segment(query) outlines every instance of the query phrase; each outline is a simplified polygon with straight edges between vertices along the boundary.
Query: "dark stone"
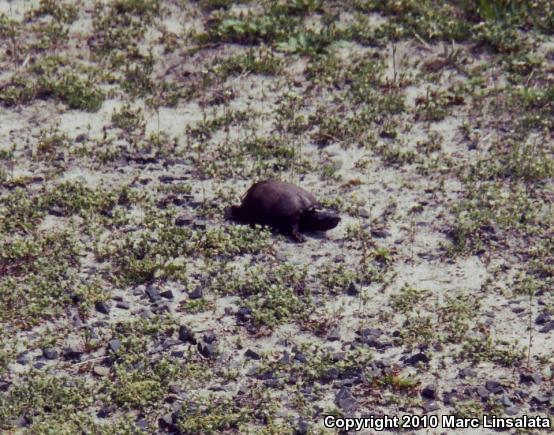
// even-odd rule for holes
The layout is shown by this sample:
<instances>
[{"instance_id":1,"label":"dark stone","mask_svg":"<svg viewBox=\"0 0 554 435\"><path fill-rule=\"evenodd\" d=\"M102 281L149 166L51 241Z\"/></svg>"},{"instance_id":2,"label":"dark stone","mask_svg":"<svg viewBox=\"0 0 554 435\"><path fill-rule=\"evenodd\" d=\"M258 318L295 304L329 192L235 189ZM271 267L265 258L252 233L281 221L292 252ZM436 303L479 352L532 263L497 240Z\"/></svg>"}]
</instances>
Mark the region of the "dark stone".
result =
<instances>
[{"instance_id":1,"label":"dark stone","mask_svg":"<svg viewBox=\"0 0 554 435\"><path fill-rule=\"evenodd\" d=\"M200 341L197 345L198 350L200 354L206 358L210 358L214 356L216 353L216 345L207 343L201 342Z\"/></svg>"},{"instance_id":2,"label":"dark stone","mask_svg":"<svg viewBox=\"0 0 554 435\"><path fill-rule=\"evenodd\" d=\"M531 403L535 404L544 405L548 404L550 401L550 399L547 395L538 393L536 394L534 394L531 398Z\"/></svg>"},{"instance_id":3,"label":"dark stone","mask_svg":"<svg viewBox=\"0 0 554 435\"><path fill-rule=\"evenodd\" d=\"M261 355L254 351L250 349L249 349L244 353L245 357L252 359L259 360L261 359Z\"/></svg>"},{"instance_id":4,"label":"dark stone","mask_svg":"<svg viewBox=\"0 0 554 435\"><path fill-rule=\"evenodd\" d=\"M390 233L384 230L374 229L375 230L371 230L371 236L375 238L385 238L390 237Z\"/></svg>"},{"instance_id":5,"label":"dark stone","mask_svg":"<svg viewBox=\"0 0 554 435\"><path fill-rule=\"evenodd\" d=\"M148 286L145 291L146 294L151 302L155 302L161 299L161 297L159 293L159 290L153 285L148 285Z\"/></svg>"},{"instance_id":6,"label":"dark stone","mask_svg":"<svg viewBox=\"0 0 554 435\"><path fill-rule=\"evenodd\" d=\"M497 394L501 394L504 390L500 382L499 382L495 380L487 380L485 384L486 389L492 393Z\"/></svg>"},{"instance_id":7,"label":"dark stone","mask_svg":"<svg viewBox=\"0 0 554 435\"><path fill-rule=\"evenodd\" d=\"M420 352L409 357L404 360L407 364L414 366L416 366L420 363L422 363L427 364L430 360L428 356L424 353Z\"/></svg>"},{"instance_id":8,"label":"dark stone","mask_svg":"<svg viewBox=\"0 0 554 435\"><path fill-rule=\"evenodd\" d=\"M355 283L351 281L348 286L346 291L347 295L351 296L355 296L359 295L360 292L358 287Z\"/></svg>"},{"instance_id":9,"label":"dark stone","mask_svg":"<svg viewBox=\"0 0 554 435\"><path fill-rule=\"evenodd\" d=\"M437 410L440 408L437 402L431 400L429 401L424 401L423 406L423 410L424 408L425 412L432 412Z\"/></svg>"},{"instance_id":10,"label":"dark stone","mask_svg":"<svg viewBox=\"0 0 554 435\"><path fill-rule=\"evenodd\" d=\"M520 376L520 382L525 384L534 383L538 385L542 384L542 378L540 374L538 373L532 372L534 373L521 373Z\"/></svg>"},{"instance_id":11,"label":"dark stone","mask_svg":"<svg viewBox=\"0 0 554 435\"><path fill-rule=\"evenodd\" d=\"M174 220L175 225L181 227L191 225L194 219L192 215L185 213L183 213L175 218L175 222Z\"/></svg>"},{"instance_id":12,"label":"dark stone","mask_svg":"<svg viewBox=\"0 0 554 435\"><path fill-rule=\"evenodd\" d=\"M115 353L116 352L120 349L121 345L121 344L120 340L116 339L113 339L108 342L108 350Z\"/></svg>"},{"instance_id":13,"label":"dark stone","mask_svg":"<svg viewBox=\"0 0 554 435\"><path fill-rule=\"evenodd\" d=\"M238 319L243 322L247 321L251 317L252 311L250 308L246 307L242 307L238 309L237 315Z\"/></svg>"},{"instance_id":14,"label":"dark stone","mask_svg":"<svg viewBox=\"0 0 554 435\"><path fill-rule=\"evenodd\" d=\"M437 396L437 389L435 385L427 385L427 386L423 388L421 392L421 396L428 399L435 400Z\"/></svg>"},{"instance_id":15,"label":"dark stone","mask_svg":"<svg viewBox=\"0 0 554 435\"><path fill-rule=\"evenodd\" d=\"M501 398L500 399L501 404L505 407L510 407L514 405L513 403L507 394L502 394Z\"/></svg>"},{"instance_id":16,"label":"dark stone","mask_svg":"<svg viewBox=\"0 0 554 435\"><path fill-rule=\"evenodd\" d=\"M203 336L203 340L204 342L209 344L215 342L217 339L217 337L214 331L206 331Z\"/></svg>"},{"instance_id":17,"label":"dark stone","mask_svg":"<svg viewBox=\"0 0 554 435\"><path fill-rule=\"evenodd\" d=\"M365 328L358 331L356 332L359 336L358 340L365 343L369 340L374 340L381 336L383 332L379 329L373 328Z\"/></svg>"},{"instance_id":18,"label":"dark stone","mask_svg":"<svg viewBox=\"0 0 554 435\"><path fill-rule=\"evenodd\" d=\"M465 378L474 377L477 375L476 371L471 368L467 367L461 370L460 369L459 375L461 378Z\"/></svg>"},{"instance_id":19,"label":"dark stone","mask_svg":"<svg viewBox=\"0 0 554 435\"><path fill-rule=\"evenodd\" d=\"M63 355L65 360L77 360L82 356L85 351L84 345L80 343L76 343L64 348Z\"/></svg>"},{"instance_id":20,"label":"dark stone","mask_svg":"<svg viewBox=\"0 0 554 435\"><path fill-rule=\"evenodd\" d=\"M50 206L48 212L49 210L49 214L59 217L63 217L66 214L63 208L56 204Z\"/></svg>"},{"instance_id":21,"label":"dark stone","mask_svg":"<svg viewBox=\"0 0 554 435\"><path fill-rule=\"evenodd\" d=\"M174 420L172 415L171 414L167 414L159 418L158 423L160 427L160 428L165 429L173 430L174 426Z\"/></svg>"},{"instance_id":22,"label":"dark stone","mask_svg":"<svg viewBox=\"0 0 554 435\"><path fill-rule=\"evenodd\" d=\"M27 427L32 422L25 416L20 416L15 420L14 425L17 427Z\"/></svg>"},{"instance_id":23,"label":"dark stone","mask_svg":"<svg viewBox=\"0 0 554 435\"><path fill-rule=\"evenodd\" d=\"M291 363L291 361L290 354L286 351L285 351L282 356L279 362L287 365Z\"/></svg>"},{"instance_id":24,"label":"dark stone","mask_svg":"<svg viewBox=\"0 0 554 435\"><path fill-rule=\"evenodd\" d=\"M554 321L550 321L547 323L540 329L539 330L540 333L548 333L554 330Z\"/></svg>"},{"instance_id":25,"label":"dark stone","mask_svg":"<svg viewBox=\"0 0 554 435\"><path fill-rule=\"evenodd\" d=\"M147 432L149 428L149 425L147 420L143 418L137 420L135 424L136 424L137 428L143 431L145 431Z\"/></svg>"},{"instance_id":26,"label":"dark stone","mask_svg":"<svg viewBox=\"0 0 554 435\"><path fill-rule=\"evenodd\" d=\"M116 303L116 307L122 309L126 310L130 309L130 304L128 301L122 300L123 301L119 301Z\"/></svg>"},{"instance_id":27,"label":"dark stone","mask_svg":"<svg viewBox=\"0 0 554 435\"><path fill-rule=\"evenodd\" d=\"M105 418L112 414L117 408L115 404L111 404L109 405L105 405L101 408L97 414L98 417L101 418Z\"/></svg>"},{"instance_id":28,"label":"dark stone","mask_svg":"<svg viewBox=\"0 0 554 435\"><path fill-rule=\"evenodd\" d=\"M171 290L167 290L160 293L160 296L167 299L173 299L174 297L173 292Z\"/></svg>"},{"instance_id":29,"label":"dark stone","mask_svg":"<svg viewBox=\"0 0 554 435\"><path fill-rule=\"evenodd\" d=\"M196 344L197 340L196 340L192 331L189 327L185 325L181 325L179 329L179 339L183 342L188 342L192 344Z\"/></svg>"},{"instance_id":30,"label":"dark stone","mask_svg":"<svg viewBox=\"0 0 554 435\"><path fill-rule=\"evenodd\" d=\"M381 369L390 367L392 364L392 362L390 358L382 358L382 359L374 361L374 366Z\"/></svg>"},{"instance_id":31,"label":"dark stone","mask_svg":"<svg viewBox=\"0 0 554 435\"><path fill-rule=\"evenodd\" d=\"M353 413L356 409L358 405L356 399L352 396L350 388L346 386L342 386L335 398L335 404L340 408L347 413Z\"/></svg>"},{"instance_id":32,"label":"dark stone","mask_svg":"<svg viewBox=\"0 0 554 435\"><path fill-rule=\"evenodd\" d=\"M99 312L103 314L109 314L110 310L110 308L107 302L103 301L97 301L95 304L95 309Z\"/></svg>"},{"instance_id":33,"label":"dark stone","mask_svg":"<svg viewBox=\"0 0 554 435\"><path fill-rule=\"evenodd\" d=\"M537 325L543 325L549 322L551 317L548 313L544 312L540 314L539 314L536 319L535 322Z\"/></svg>"},{"instance_id":34,"label":"dark stone","mask_svg":"<svg viewBox=\"0 0 554 435\"><path fill-rule=\"evenodd\" d=\"M55 349L51 348L47 348L43 349L43 357L49 360L53 360L58 358L58 353Z\"/></svg>"},{"instance_id":35,"label":"dark stone","mask_svg":"<svg viewBox=\"0 0 554 435\"><path fill-rule=\"evenodd\" d=\"M483 400L487 400L489 398L490 394L489 390L486 388L482 386L479 386L476 390L477 395Z\"/></svg>"},{"instance_id":36,"label":"dark stone","mask_svg":"<svg viewBox=\"0 0 554 435\"><path fill-rule=\"evenodd\" d=\"M26 365L30 362L30 358L27 353L22 353L19 355L18 356L16 361L21 365Z\"/></svg>"},{"instance_id":37,"label":"dark stone","mask_svg":"<svg viewBox=\"0 0 554 435\"><path fill-rule=\"evenodd\" d=\"M338 379L339 377L339 371L337 368L333 367L325 371L322 376L322 380L326 382L332 381Z\"/></svg>"},{"instance_id":38,"label":"dark stone","mask_svg":"<svg viewBox=\"0 0 554 435\"><path fill-rule=\"evenodd\" d=\"M203 297L203 291L201 287L199 286L192 291L188 293L190 299L199 299Z\"/></svg>"},{"instance_id":39,"label":"dark stone","mask_svg":"<svg viewBox=\"0 0 554 435\"><path fill-rule=\"evenodd\" d=\"M297 426L295 431L295 435L304 435L308 434L309 429L309 425L308 421L300 417L298 421Z\"/></svg>"},{"instance_id":40,"label":"dark stone","mask_svg":"<svg viewBox=\"0 0 554 435\"><path fill-rule=\"evenodd\" d=\"M307 358L306 357L303 353L299 352L297 352L294 357L294 360L303 364L307 362Z\"/></svg>"},{"instance_id":41,"label":"dark stone","mask_svg":"<svg viewBox=\"0 0 554 435\"><path fill-rule=\"evenodd\" d=\"M9 388L10 384L8 382L0 380L0 392L6 392Z\"/></svg>"}]
</instances>

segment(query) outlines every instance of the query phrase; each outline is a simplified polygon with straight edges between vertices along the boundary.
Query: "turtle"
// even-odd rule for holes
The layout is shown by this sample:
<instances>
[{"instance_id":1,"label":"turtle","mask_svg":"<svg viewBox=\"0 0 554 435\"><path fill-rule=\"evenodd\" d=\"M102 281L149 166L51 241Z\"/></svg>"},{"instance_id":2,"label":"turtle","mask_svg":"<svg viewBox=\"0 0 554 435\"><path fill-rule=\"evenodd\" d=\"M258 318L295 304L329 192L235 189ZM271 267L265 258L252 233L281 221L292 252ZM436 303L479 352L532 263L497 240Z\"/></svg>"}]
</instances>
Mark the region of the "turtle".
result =
<instances>
[{"instance_id":1,"label":"turtle","mask_svg":"<svg viewBox=\"0 0 554 435\"><path fill-rule=\"evenodd\" d=\"M297 242L304 242L305 238L299 233L303 231L327 231L337 226L341 219L336 213L322 210L322 206L313 195L302 188L293 184L274 179L254 183L244 194L240 205L230 206L229 213L231 218L242 223L267 225L278 230L282 233L290 236Z\"/></svg>"}]
</instances>

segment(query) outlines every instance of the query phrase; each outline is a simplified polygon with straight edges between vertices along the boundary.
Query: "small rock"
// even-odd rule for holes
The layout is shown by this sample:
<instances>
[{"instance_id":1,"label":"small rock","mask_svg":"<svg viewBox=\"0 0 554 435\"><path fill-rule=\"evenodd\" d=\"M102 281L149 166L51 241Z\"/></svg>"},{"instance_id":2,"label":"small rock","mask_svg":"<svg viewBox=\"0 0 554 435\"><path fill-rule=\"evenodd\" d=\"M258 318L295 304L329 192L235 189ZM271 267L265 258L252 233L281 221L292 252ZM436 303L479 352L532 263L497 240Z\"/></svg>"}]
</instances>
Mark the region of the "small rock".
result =
<instances>
[{"instance_id":1,"label":"small rock","mask_svg":"<svg viewBox=\"0 0 554 435\"><path fill-rule=\"evenodd\" d=\"M419 365L417 364L422 363L427 364L430 360L428 356L424 353L421 352L413 355L409 357L404 360L407 364L414 366Z\"/></svg>"},{"instance_id":2,"label":"small rock","mask_svg":"<svg viewBox=\"0 0 554 435\"><path fill-rule=\"evenodd\" d=\"M501 404L506 407L510 407L514 405L507 394L502 394L501 398L500 399Z\"/></svg>"},{"instance_id":3,"label":"small rock","mask_svg":"<svg viewBox=\"0 0 554 435\"><path fill-rule=\"evenodd\" d=\"M346 386L342 386L335 398L335 404L340 408L347 413L353 413L356 409L358 405L356 399L352 396L350 388Z\"/></svg>"},{"instance_id":4,"label":"small rock","mask_svg":"<svg viewBox=\"0 0 554 435\"><path fill-rule=\"evenodd\" d=\"M113 339L108 342L108 350L115 353L116 352L120 349L121 345L121 344L120 340L116 339Z\"/></svg>"},{"instance_id":5,"label":"small rock","mask_svg":"<svg viewBox=\"0 0 554 435\"><path fill-rule=\"evenodd\" d=\"M49 360L53 360L57 358L58 358L58 354L56 350L52 348L47 348L43 349L43 357Z\"/></svg>"},{"instance_id":6,"label":"small rock","mask_svg":"<svg viewBox=\"0 0 554 435\"><path fill-rule=\"evenodd\" d=\"M495 380L487 380L485 384L486 389L491 392L495 394L498 394L503 392L504 390L500 382L499 382Z\"/></svg>"},{"instance_id":7,"label":"small rock","mask_svg":"<svg viewBox=\"0 0 554 435\"><path fill-rule=\"evenodd\" d=\"M283 364L287 365L291 363L291 361L290 354L286 351L285 351L282 356L280 360L278 361L282 364Z\"/></svg>"},{"instance_id":8,"label":"small rock","mask_svg":"<svg viewBox=\"0 0 554 435\"><path fill-rule=\"evenodd\" d=\"M197 345L198 350L200 354L206 358L209 358L214 356L216 352L216 345L207 343L201 342L200 341Z\"/></svg>"},{"instance_id":9,"label":"small rock","mask_svg":"<svg viewBox=\"0 0 554 435\"><path fill-rule=\"evenodd\" d=\"M199 285L196 289L188 293L190 299L199 299L203 297L203 291L201 287Z\"/></svg>"},{"instance_id":10,"label":"small rock","mask_svg":"<svg viewBox=\"0 0 554 435\"><path fill-rule=\"evenodd\" d=\"M196 344L196 340L192 331L189 327L185 325L181 325L179 329L179 339L184 342L188 342L192 344Z\"/></svg>"},{"instance_id":11,"label":"small rock","mask_svg":"<svg viewBox=\"0 0 554 435\"><path fill-rule=\"evenodd\" d=\"M177 216L174 221L175 225L181 227L189 225L193 222L194 219L193 216L187 213L184 213Z\"/></svg>"},{"instance_id":12,"label":"small rock","mask_svg":"<svg viewBox=\"0 0 554 435\"><path fill-rule=\"evenodd\" d=\"M49 208L49 214L59 217L61 217L65 216L65 212L63 208L58 205L55 204L50 207Z\"/></svg>"},{"instance_id":13,"label":"small rock","mask_svg":"<svg viewBox=\"0 0 554 435\"><path fill-rule=\"evenodd\" d=\"M329 368L331 369L326 370L322 376L322 380L326 382L332 381L338 379L339 377L339 372L337 368L335 367Z\"/></svg>"},{"instance_id":14,"label":"small rock","mask_svg":"<svg viewBox=\"0 0 554 435\"><path fill-rule=\"evenodd\" d=\"M302 364L307 362L307 358L306 357L303 353L299 352L295 354L294 359L294 360L299 362L302 363Z\"/></svg>"},{"instance_id":15,"label":"small rock","mask_svg":"<svg viewBox=\"0 0 554 435\"><path fill-rule=\"evenodd\" d=\"M261 359L261 355L254 351L250 349L249 349L244 353L245 357L252 359L259 360Z\"/></svg>"},{"instance_id":16,"label":"small rock","mask_svg":"<svg viewBox=\"0 0 554 435\"><path fill-rule=\"evenodd\" d=\"M531 403L542 405L548 404L550 402L550 398L547 396L543 394L538 393L531 396Z\"/></svg>"},{"instance_id":17,"label":"small rock","mask_svg":"<svg viewBox=\"0 0 554 435\"><path fill-rule=\"evenodd\" d=\"M17 427L26 427L30 424L30 420L28 420L26 416L20 416L14 421L14 425Z\"/></svg>"},{"instance_id":18,"label":"small rock","mask_svg":"<svg viewBox=\"0 0 554 435\"><path fill-rule=\"evenodd\" d=\"M20 365L26 365L30 362L30 358L27 353L23 353L19 355L18 356L16 360Z\"/></svg>"},{"instance_id":19,"label":"small rock","mask_svg":"<svg viewBox=\"0 0 554 435\"><path fill-rule=\"evenodd\" d=\"M356 296L360 294L359 289L356 284L352 281L351 281L348 286L346 291L347 295L352 296Z\"/></svg>"},{"instance_id":20,"label":"small rock","mask_svg":"<svg viewBox=\"0 0 554 435\"><path fill-rule=\"evenodd\" d=\"M217 340L217 337L214 331L208 331L204 333L203 337L203 341L206 343L212 343Z\"/></svg>"},{"instance_id":21,"label":"small rock","mask_svg":"<svg viewBox=\"0 0 554 435\"><path fill-rule=\"evenodd\" d=\"M147 420L143 418L136 421L135 423L138 429L142 430L143 431L148 432L149 426L148 422Z\"/></svg>"},{"instance_id":22,"label":"small rock","mask_svg":"<svg viewBox=\"0 0 554 435\"><path fill-rule=\"evenodd\" d=\"M554 330L554 321L550 321L547 323L540 329L539 330L540 333L548 333Z\"/></svg>"},{"instance_id":23,"label":"small rock","mask_svg":"<svg viewBox=\"0 0 554 435\"><path fill-rule=\"evenodd\" d=\"M363 208L359 208L358 211L359 216L365 218L370 218L370 213L367 209Z\"/></svg>"},{"instance_id":24,"label":"small rock","mask_svg":"<svg viewBox=\"0 0 554 435\"><path fill-rule=\"evenodd\" d=\"M476 391L476 392L478 395L482 400L486 400L489 398L490 394L489 390L486 388L482 386L479 386Z\"/></svg>"},{"instance_id":25,"label":"small rock","mask_svg":"<svg viewBox=\"0 0 554 435\"><path fill-rule=\"evenodd\" d=\"M8 382L0 380L0 392L6 392L9 388L10 384Z\"/></svg>"},{"instance_id":26,"label":"small rock","mask_svg":"<svg viewBox=\"0 0 554 435\"><path fill-rule=\"evenodd\" d=\"M437 410L440 408L437 402L435 401L424 401L423 405L423 409L427 412L432 412Z\"/></svg>"},{"instance_id":27,"label":"small rock","mask_svg":"<svg viewBox=\"0 0 554 435\"><path fill-rule=\"evenodd\" d=\"M550 316L548 313L544 312L540 314L539 314L536 319L535 322L537 325L543 325L549 322L551 317Z\"/></svg>"},{"instance_id":28,"label":"small rock","mask_svg":"<svg viewBox=\"0 0 554 435\"><path fill-rule=\"evenodd\" d=\"M117 308L126 310L130 309L130 304L128 301L122 300L117 302L116 305Z\"/></svg>"},{"instance_id":29,"label":"small rock","mask_svg":"<svg viewBox=\"0 0 554 435\"><path fill-rule=\"evenodd\" d=\"M161 417L160 417L158 421L160 428L165 429L169 429L171 430L174 426L174 422L173 417L171 414L167 414Z\"/></svg>"},{"instance_id":30,"label":"small rock","mask_svg":"<svg viewBox=\"0 0 554 435\"><path fill-rule=\"evenodd\" d=\"M78 360L85 351L85 347L83 343L81 342L75 342L64 348L63 355L65 360Z\"/></svg>"},{"instance_id":31,"label":"small rock","mask_svg":"<svg viewBox=\"0 0 554 435\"><path fill-rule=\"evenodd\" d=\"M542 378L540 374L534 372L532 373L521 373L520 376L520 382L523 383L528 384L533 382L534 383L538 385L542 384Z\"/></svg>"},{"instance_id":32,"label":"small rock","mask_svg":"<svg viewBox=\"0 0 554 435\"><path fill-rule=\"evenodd\" d=\"M296 429L295 434L296 435L304 435L308 434L309 429L309 425L308 421L302 418L299 418Z\"/></svg>"},{"instance_id":33,"label":"small rock","mask_svg":"<svg viewBox=\"0 0 554 435\"><path fill-rule=\"evenodd\" d=\"M161 297L157 288L153 285L149 285L146 289L145 292L151 302L155 302L161 299Z\"/></svg>"},{"instance_id":34,"label":"small rock","mask_svg":"<svg viewBox=\"0 0 554 435\"><path fill-rule=\"evenodd\" d=\"M435 385L427 385L427 386L423 388L421 392L421 396L428 399L435 400L437 396L437 389Z\"/></svg>"},{"instance_id":35,"label":"small rock","mask_svg":"<svg viewBox=\"0 0 554 435\"><path fill-rule=\"evenodd\" d=\"M461 378L465 378L474 377L477 375L476 371L471 368L467 367L461 370L460 369L459 375Z\"/></svg>"},{"instance_id":36,"label":"small rock","mask_svg":"<svg viewBox=\"0 0 554 435\"><path fill-rule=\"evenodd\" d=\"M357 330L357 334L360 336L360 341L362 341L367 338L369 337L374 338L376 338L382 335L382 331L380 329L374 328L365 328L358 331Z\"/></svg>"},{"instance_id":37,"label":"small rock","mask_svg":"<svg viewBox=\"0 0 554 435\"><path fill-rule=\"evenodd\" d=\"M116 410L116 406L115 404L111 404L109 405L105 405L101 408L97 414L98 417L101 418L106 418Z\"/></svg>"},{"instance_id":38,"label":"small rock","mask_svg":"<svg viewBox=\"0 0 554 435\"><path fill-rule=\"evenodd\" d=\"M101 377L105 377L109 376L110 372L110 368L108 367L97 365L96 364L93 368L93 373L98 376Z\"/></svg>"},{"instance_id":39,"label":"small rock","mask_svg":"<svg viewBox=\"0 0 554 435\"><path fill-rule=\"evenodd\" d=\"M391 367L392 363L391 359L389 358L382 358L382 359L374 361L374 365L376 368L383 369L390 367Z\"/></svg>"},{"instance_id":40,"label":"small rock","mask_svg":"<svg viewBox=\"0 0 554 435\"><path fill-rule=\"evenodd\" d=\"M110 310L110 308L107 302L103 301L97 301L95 304L95 309L99 312L103 314L109 314Z\"/></svg>"},{"instance_id":41,"label":"small rock","mask_svg":"<svg viewBox=\"0 0 554 435\"><path fill-rule=\"evenodd\" d=\"M390 233L384 230L374 229L370 231L372 237L377 238L385 238L390 237Z\"/></svg>"},{"instance_id":42,"label":"small rock","mask_svg":"<svg viewBox=\"0 0 554 435\"><path fill-rule=\"evenodd\" d=\"M510 415L511 416L516 415L520 412L520 408L516 406L511 406L505 409L505 411L506 415Z\"/></svg>"},{"instance_id":43,"label":"small rock","mask_svg":"<svg viewBox=\"0 0 554 435\"><path fill-rule=\"evenodd\" d=\"M243 322L247 321L251 317L252 311L250 308L246 307L241 307L237 312L237 316L239 320Z\"/></svg>"},{"instance_id":44,"label":"small rock","mask_svg":"<svg viewBox=\"0 0 554 435\"><path fill-rule=\"evenodd\" d=\"M167 299L173 299L174 297L173 292L171 290L167 290L160 293L160 296Z\"/></svg>"}]
</instances>

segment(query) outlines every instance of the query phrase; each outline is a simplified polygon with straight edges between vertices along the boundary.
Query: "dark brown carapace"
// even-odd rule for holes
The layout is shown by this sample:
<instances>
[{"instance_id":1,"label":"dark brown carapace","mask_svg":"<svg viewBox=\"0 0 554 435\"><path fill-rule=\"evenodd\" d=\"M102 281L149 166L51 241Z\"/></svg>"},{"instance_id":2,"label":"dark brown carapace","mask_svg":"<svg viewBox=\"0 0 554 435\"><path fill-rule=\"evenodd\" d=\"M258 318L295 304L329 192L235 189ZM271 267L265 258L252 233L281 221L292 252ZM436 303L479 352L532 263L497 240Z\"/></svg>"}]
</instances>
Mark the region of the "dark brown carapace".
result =
<instances>
[{"instance_id":1,"label":"dark brown carapace","mask_svg":"<svg viewBox=\"0 0 554 435\"><path fill-rule=\"evenodd\" d=\"M295 240L302 243L305 239L300 233L301 231L325 231L336 227L340 221L340 217L336 213L321 211L321 205L312 194L301 188L292 184L272 179L253 184L244 195L240 206L231 206L230 211L231 218L243 223L267 225L277 229L283 233L291 236Z\"/></svg>"}]
</instances>

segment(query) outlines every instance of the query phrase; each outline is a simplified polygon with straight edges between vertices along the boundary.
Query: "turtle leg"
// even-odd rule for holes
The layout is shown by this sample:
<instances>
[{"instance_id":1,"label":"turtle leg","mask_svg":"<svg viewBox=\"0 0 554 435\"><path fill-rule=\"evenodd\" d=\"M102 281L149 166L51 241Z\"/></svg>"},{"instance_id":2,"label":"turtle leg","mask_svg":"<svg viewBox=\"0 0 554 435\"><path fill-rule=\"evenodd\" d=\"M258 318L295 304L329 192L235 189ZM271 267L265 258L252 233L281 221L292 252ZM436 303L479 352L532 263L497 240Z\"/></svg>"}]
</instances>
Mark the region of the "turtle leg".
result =
<instances>
[{"instance_id":1,"label":"turtle leg","mask_svg":"<svg viewBox=\"0 0 554 435\"><path fill-rule=\"evenodd\" d=\"M301 243L305 242L305 238L299 231L299 225L298 221L291 226L290 231L290 235L296 242Z\"/></svg>"}]
</instances>

